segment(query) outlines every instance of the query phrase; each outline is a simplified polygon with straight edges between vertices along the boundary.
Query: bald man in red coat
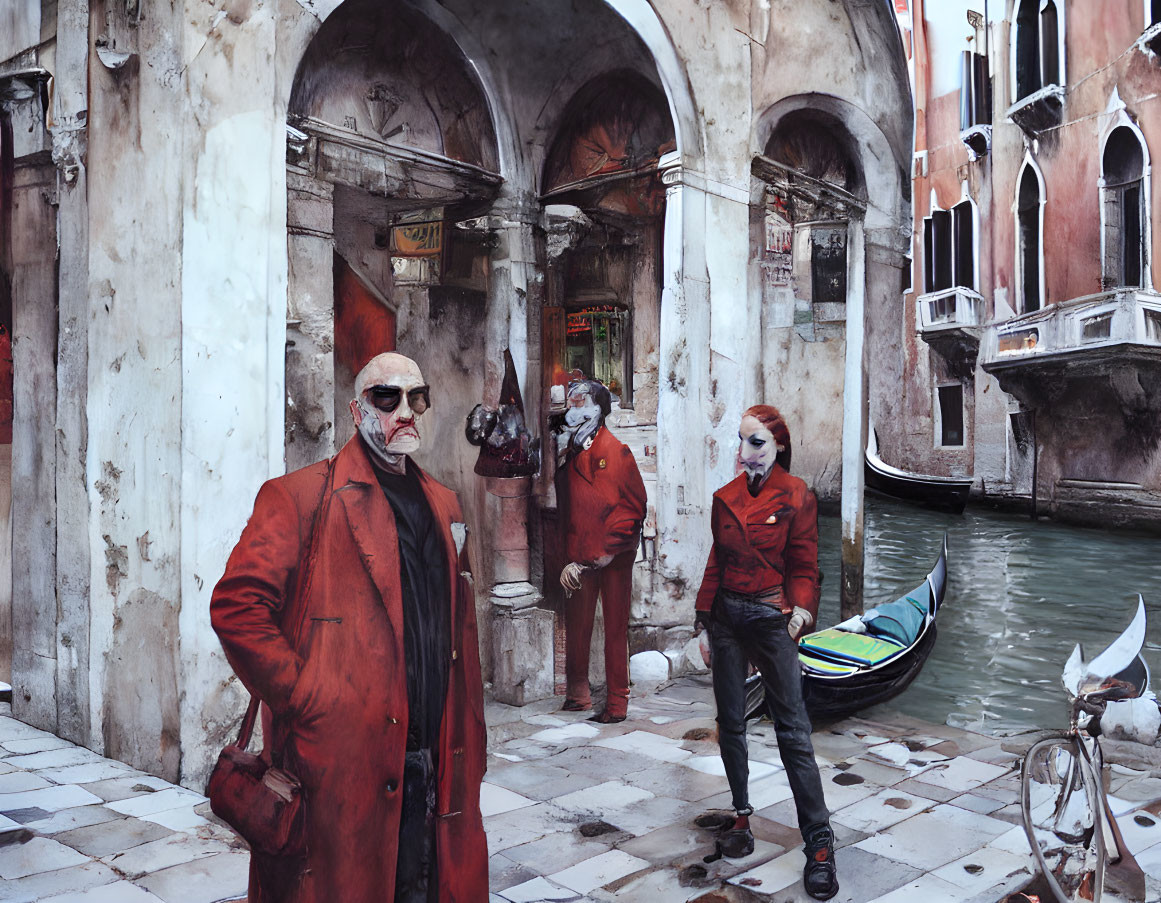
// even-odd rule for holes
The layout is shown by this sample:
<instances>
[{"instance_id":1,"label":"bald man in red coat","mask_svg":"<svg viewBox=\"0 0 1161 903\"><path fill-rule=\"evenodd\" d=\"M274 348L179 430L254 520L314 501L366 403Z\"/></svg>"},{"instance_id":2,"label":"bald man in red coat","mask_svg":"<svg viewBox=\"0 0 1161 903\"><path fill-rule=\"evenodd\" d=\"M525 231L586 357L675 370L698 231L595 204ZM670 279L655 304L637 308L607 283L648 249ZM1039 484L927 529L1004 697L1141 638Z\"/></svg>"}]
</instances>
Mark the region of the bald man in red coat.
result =
<instances>
[{"instance_id":1,"label":"bald man in red coat","mask_svg":"<svg viewBox=\"0 0 1161 903\"><path fill-rule=\"evenodd\" d=\"M603 602L607 696L604 710L592 719L604 723L625 721L629 691L627 631L629 621L633 567L646 509L645 487L632 452L602 425L610 409L609 391L597 380L576 380L569 385L567 418L568 455L556 473L556 484L564 536L564 548L571 562L563 569L560 580L567 593L573 594L566 604L566 658L567 698L563 709L578 712L592 707L588 674L592 633L598 595Z\"/></svg>"},{"instance_id":2,"label":"bald man in red coat","mask_svg":"<svg viewBox=\"0 0 1161 903\"><path fill-rule=\"evenodd\" d=\"M487 845L478 801L485 767L486 739L473 591L467 577L466 530L455 494L421 471L408 456L419 445L418 417L428 405L428 389L414 361L389 353L375 358L358 375L353 410L358 432L335 457L267 482L259 491L253 513L212 596L210 617L229 661L247 689L263 702L266 751L302 782L306 811L306 857L293 859L252 853L249 903L480 903L488 898ZM293 590L305 571L304 591Z\"/></svg>"}]
</instances>

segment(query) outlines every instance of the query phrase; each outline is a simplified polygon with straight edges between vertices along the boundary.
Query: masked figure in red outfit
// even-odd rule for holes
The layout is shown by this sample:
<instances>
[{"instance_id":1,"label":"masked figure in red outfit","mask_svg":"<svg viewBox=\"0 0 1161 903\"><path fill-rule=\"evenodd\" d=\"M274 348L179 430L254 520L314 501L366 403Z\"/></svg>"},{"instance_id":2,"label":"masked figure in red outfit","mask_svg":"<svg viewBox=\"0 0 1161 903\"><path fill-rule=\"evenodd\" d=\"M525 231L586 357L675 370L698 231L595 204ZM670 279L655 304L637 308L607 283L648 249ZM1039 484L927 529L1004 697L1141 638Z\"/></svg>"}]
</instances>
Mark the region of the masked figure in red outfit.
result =
<instances>
[{"instance_id":1,"label":"masked figure in red outfit","mask_svg":"<svg viewBox=\"0 0 1161 903\"><path fill-rule=\"evenodd\" d=\"M418 419L429 405L429 391L415 362L395 353L375 357L357 376L351 408L358 432L334 458L267 482L258 493L254 511L212 596L210 617L231 664L247 688L263 702L267 755L298 778L304 789L307 855L299 860L252 854L249 901L256 903L478 903L488 897L487 849L479 805L486 742L473 593L467 576L466 531L455 495L428 476L408 457L419 445ZM306 568L305 591L293 590Z\"/></svg>"},{"instance_id":2,"label":"masked figure in red outfit","mask_svg":"<svg viewBox=\"0 0 1161 903\"><path fill-rule=\"evenodd\" d=\"M742 857L754 851L754 840L749 827L748 770L745 710L745 680L750 663L761 672L770 713L774 720L779 751L793 795L807 860L804 872L804 887L814 899L831 899L838 891L833 835L811 740L811 725L803 699L796 640L813 626L818 610L817 502L804 481L789 474L791 451L789 430L776 408L759 404L747 410L740 423L739 476L714 494L711 519L713 544L696 604L696 624L708 628L721 753L737 816L718 840L723 856Z\"/></svg>"},{"instance_id":3,"label":"masked figure in red outfit","mask_svg":"<svg viewBox=\"0 0 1161 903\"><path fill-rule=\"evenodd\" d=\"M612 405L608 389L598 381L581 379L570 383L567 396L565 458L557 470L556 485L566 554L570 560L560 574L560 582L570 596L566 604L566 654L567 698L563 709L578 712L592 707L588 675L591 640L598 594L603 602L607 696L604 710L591 719L603 723L620 722L626 718L629 686L627 638L633 566L646 509L646 492L632 452L603 426Z\"/></svg>"}]
</instances>

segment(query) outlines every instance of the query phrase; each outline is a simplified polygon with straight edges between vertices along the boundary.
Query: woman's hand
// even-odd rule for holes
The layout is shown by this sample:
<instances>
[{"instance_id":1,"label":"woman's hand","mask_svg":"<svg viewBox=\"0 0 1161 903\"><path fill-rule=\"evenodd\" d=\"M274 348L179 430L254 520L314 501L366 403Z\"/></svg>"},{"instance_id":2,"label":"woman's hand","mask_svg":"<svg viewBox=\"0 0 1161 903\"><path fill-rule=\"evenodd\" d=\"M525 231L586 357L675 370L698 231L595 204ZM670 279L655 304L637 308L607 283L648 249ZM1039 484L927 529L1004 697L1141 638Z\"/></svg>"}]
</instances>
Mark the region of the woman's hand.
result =
<instances>
[{"instance_id":1,"label":"woman's hand","mask_svg":"<svg viewBox=\"0 0 1161 903\"><path fill-rule=\"evenodd\" d=\"M712 649L710 645L708 631L703 629L698 633L699 650L702 658L707 668L712 668Z\"/></svg>"}]
</instances>

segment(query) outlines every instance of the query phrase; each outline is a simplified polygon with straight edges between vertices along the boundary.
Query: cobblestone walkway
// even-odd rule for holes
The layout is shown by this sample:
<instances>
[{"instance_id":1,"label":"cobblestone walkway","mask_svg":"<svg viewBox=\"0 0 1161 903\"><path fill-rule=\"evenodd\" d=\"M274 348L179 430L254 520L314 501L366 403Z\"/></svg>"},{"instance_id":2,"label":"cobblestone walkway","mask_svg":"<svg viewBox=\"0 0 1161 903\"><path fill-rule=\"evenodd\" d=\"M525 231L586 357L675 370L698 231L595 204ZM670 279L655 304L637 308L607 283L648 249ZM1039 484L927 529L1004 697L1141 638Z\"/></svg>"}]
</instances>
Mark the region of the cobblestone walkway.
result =
<instances>
[{"instance_id":1,"label":"cobblestone walkway","mask_svg":"<svg viewBox=\"0 0 1161 903\"><path fill-rule=\"evenodd\" d=\"M729 807L729 795L716 745L709 680L693 676L631 698L630 719L620 725L595 725L580 714L558 712L559 698L518 709L489 703L489 767L481 798L490 851L491 903L644 903L807 902L801 883L802 856L791 794L780 763L771 725L751 727L751 789L757 850L747 859L703 861L714 850L713 833L696 825L699 816ZM839 903L995 903L1029 880L1031 859L1019 821L1017 761L1023 745L898 716L875 721L851 719L815 732L814 741L838 840ZM214 903L244 898L248 857L242 844L210 815L205 798L13 720L0 705L0 902L51 900L55 903ZM1161 876L1161 821L1141 812L1118 819L1131 847L1150 876ZM1161 768L1113 766L1111 791L1122 801L1161 797ZM1150 881L1150 901L1161 900L1161 885Z\"/></svg>"}]
</instances>

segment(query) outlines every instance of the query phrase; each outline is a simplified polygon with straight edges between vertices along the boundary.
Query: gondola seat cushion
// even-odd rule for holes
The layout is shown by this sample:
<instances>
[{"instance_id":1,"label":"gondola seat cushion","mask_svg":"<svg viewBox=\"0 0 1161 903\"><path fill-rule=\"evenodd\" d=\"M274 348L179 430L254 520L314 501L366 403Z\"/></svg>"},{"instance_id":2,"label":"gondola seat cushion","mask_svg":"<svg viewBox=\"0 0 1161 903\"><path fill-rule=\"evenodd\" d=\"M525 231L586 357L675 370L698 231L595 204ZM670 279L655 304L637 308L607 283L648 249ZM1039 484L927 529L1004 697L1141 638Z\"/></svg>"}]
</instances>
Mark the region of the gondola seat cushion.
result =
<instances>
[{"instance_id":1,"label":"gondola seat cushion","mask_svg":"<svg viewBox=\"0 0 1161 903\"><path fill-rule=\"evenodd\" d=\"M809 655L868 666L877 664L900 653L904 647L899 644L865 634L856 634L831 628L810 634L799 642L800 651Z\"/></svg>"},{"instance_id":2,"label":"gondola seat cushion","mask_svg":"<svg viewBox=\"0 0 1161 903\"><path fill-rule=\"evenodd\" d=\"M893 640L909 646L918 638L925 621L927 606L913 596L909 595L895 601L878 607L867 613L863 619L869 634L876 637Z\"/></svg>"}]
</instances>

